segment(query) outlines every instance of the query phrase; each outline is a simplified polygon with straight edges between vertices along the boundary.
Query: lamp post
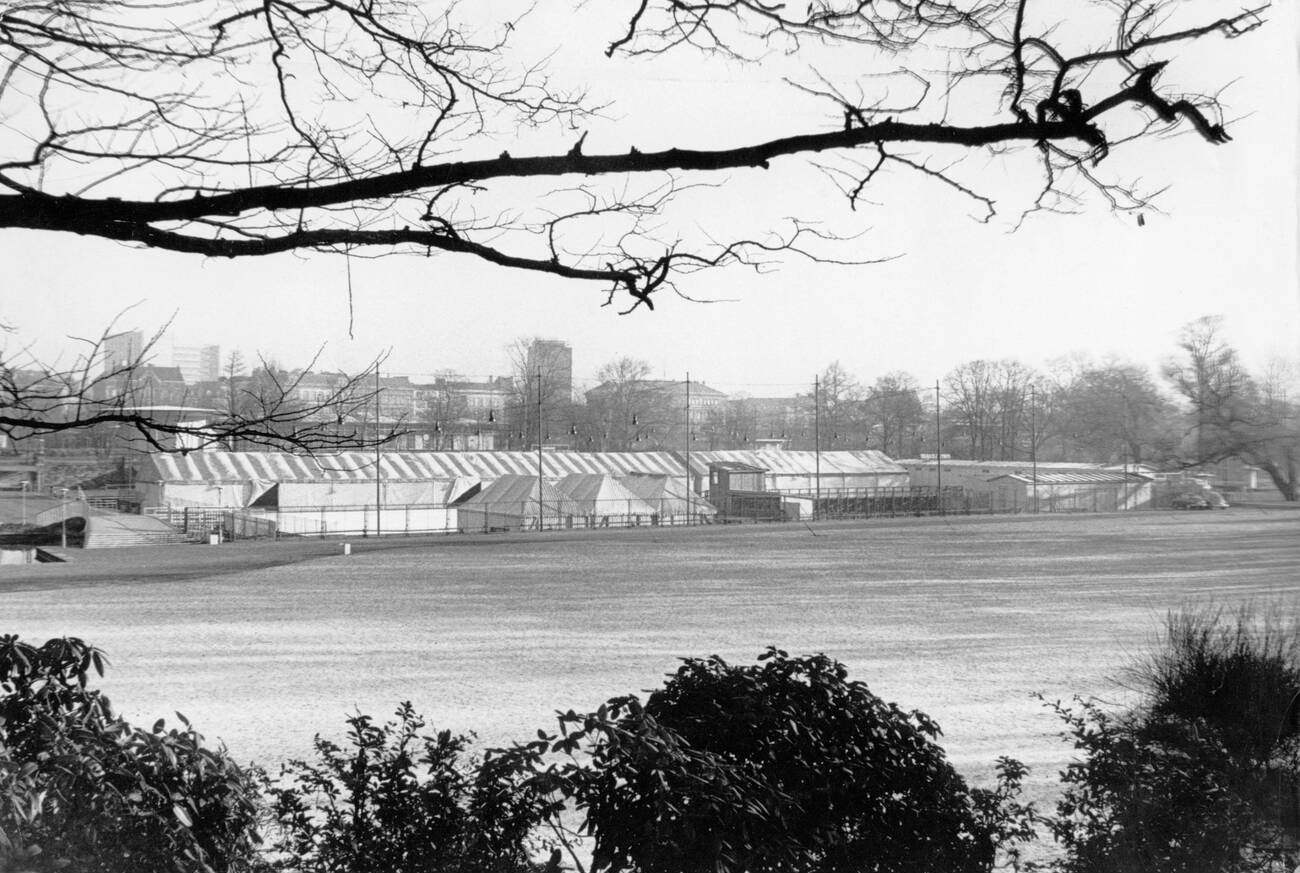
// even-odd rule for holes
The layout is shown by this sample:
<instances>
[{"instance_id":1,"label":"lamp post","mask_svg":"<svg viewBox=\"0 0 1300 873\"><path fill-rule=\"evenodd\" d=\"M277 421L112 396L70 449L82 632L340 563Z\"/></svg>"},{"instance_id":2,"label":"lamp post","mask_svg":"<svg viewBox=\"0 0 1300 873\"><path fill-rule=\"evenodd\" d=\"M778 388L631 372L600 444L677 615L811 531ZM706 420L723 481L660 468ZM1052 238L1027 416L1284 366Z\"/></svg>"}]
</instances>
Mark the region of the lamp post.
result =
<instances>
[{"instance_id":1,"label":"lamp post","mask_svg":"<svg viewBox=\"0 0 1300 873\"><path fill-rule=\"evenodd\" d=\"M66 507L68 488L62 488L61 515L61 548L67 549Z\"/></svg>"},{"instance_id":2,"label":"lamp post","mask_svg":"<svg viewBox=\"0 0 1300 873\"><path fill-rule=\"evenodd\" d=\"M21 497L21 520L23 525L25 526L27 522L26 507L26 494L30 485L29 481L24 480L20 485Z\"/></svg>"},{"instance_id":3,"label":"lamp post","mask_svg":"<svg viewBox=\"0 0 1300 873\"><path fill-rule=\"evenodd\" d=\"M691 426L690 405L690 374L687 370L685 384L685 426L684 451L686 482L686 525L689 526L691 522L693 489L691 480L690 455Z\"/></svg>"},{"instance_id":4,"label":"lamp post","mask_svg":"<svg viewBox=\"0 0 1300 873\"><path fill-rule=\"evenodd\" d=\"M817 521L820 517L820 399L819 376L815 375L814 384L814 443L815 465L815 496L812 516Z\"/></svg>"},{"instance_id":5,"label":"lamp post","mask_svg":"<svg viewBox=\"0 0 1300 873\"><path fill-rule=\"evenodd\" d=\"M543 466L543 427L542 423L543 409L542 384L542 370L539 365L536 375L537 383L537 430L538 502L539 510L538 531L544 530Z\"/></svg>"},{"instance_id":6,"label":"lamp post","mask_svg":"<svg viewBox=\"0 0 1300 873\"><path fill-rule=\"evenodd\" d=\"M1030 384L1031 438L1031 450L1032 480L1033 511L1036 515L1039 510L1036 454L1036 385Z\"/></svg>"},{"instance_id":7,"label":"lamp post","mask_svg":"<svg viewBox=\"0 0 1300 873\"><path fill-rule=\"evenodd\" d=\"M936 409L935 414L935 429L936 433L935 450L937 481L936 489L938 501L939 514L944 515L944 505L942 495L942 454L941 431L941 411L940 382L936 379L935 390Z\"/></svg>"}]
</instances>

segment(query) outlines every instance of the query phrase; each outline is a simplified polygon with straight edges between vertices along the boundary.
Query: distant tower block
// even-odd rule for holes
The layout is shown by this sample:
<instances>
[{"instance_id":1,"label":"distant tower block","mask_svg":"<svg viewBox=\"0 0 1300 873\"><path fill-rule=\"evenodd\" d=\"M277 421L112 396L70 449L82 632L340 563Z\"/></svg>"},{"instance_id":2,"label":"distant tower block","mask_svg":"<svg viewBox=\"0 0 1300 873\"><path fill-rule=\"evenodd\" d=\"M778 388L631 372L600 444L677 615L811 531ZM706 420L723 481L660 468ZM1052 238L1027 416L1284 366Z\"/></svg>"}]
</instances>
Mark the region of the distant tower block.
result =
<instances>
[{"instance_id":1,"label":"distant tower block","mask_svg":"<svg viewBox=\"0 0 1300 873\"><path fill-rule=\"evenodd\" d=\"M551 398L567 403L572 400L573 384L572 350L568 343L557 340L535 339L529 347L527 357L527 369L529 377L534 377L540 369L546 394Z\"/></svg>"}]
</instances>

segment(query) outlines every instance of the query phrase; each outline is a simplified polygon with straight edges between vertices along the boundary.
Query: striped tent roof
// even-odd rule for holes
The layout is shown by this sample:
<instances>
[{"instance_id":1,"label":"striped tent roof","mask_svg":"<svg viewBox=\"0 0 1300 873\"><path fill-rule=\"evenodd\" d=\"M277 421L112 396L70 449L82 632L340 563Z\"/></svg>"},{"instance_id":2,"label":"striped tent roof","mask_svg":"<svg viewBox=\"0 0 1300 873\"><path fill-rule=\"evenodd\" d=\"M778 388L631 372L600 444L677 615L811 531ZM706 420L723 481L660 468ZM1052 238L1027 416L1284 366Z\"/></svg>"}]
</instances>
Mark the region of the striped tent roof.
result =
<instances>
[{"instance_id":1,"label":"striped tent roof","mask_svg":"<svg viewBox=\"0 0 1300 873\"><path fill-rule=\"evenodd\" d=\"M537 476L537 454L533 452L381 452L377 461L374 452L349 452L314 456L272 452L197 451L182 455L163 453L152 454L139 479L167 483L268 482L373 481L378 473L389 482L463 478L490 480L513 474ZM682 475L682 463L666 452L592 453L543 452L541 469L545 478L558 479L575 472L621 476L634 472Z\"/></svg>"},{"instance_id":2,"label":"striped tent roof","mask_svg":"<svg viewBox=\"0 0 1300 873\"><path fill-rule=\"evenodd\" d=\"M816 475L819 468L823 476L905 474L907 470L877 450L837 451L820 451L820 462L815 451L770 450L766 451L730 451L692 452L690 456L692 471L699 475L707 474L710 463L721 462L745 464L766 469L771 476L791 475L808 476Z\"/></svg>"}]
</instances>

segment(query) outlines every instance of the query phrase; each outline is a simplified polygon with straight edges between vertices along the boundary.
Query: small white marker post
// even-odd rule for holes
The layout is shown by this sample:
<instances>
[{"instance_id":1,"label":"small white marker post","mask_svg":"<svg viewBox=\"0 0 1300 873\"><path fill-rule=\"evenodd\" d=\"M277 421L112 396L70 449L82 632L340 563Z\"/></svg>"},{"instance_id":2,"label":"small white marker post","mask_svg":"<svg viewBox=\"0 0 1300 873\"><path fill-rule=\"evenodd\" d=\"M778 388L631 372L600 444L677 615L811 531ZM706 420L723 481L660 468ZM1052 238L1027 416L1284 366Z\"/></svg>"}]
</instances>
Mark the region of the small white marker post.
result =
<instances>
[{"instance_id":1,"label":"small white marker post","mask_svg":"<svg viewBox=\"0 0 1300 873\"><path fill-rule=\"evenodd\" d=\"M350 556L351 552L351 543L342 543L342 554L345 556Z\"/></svg>"}]
</instances>

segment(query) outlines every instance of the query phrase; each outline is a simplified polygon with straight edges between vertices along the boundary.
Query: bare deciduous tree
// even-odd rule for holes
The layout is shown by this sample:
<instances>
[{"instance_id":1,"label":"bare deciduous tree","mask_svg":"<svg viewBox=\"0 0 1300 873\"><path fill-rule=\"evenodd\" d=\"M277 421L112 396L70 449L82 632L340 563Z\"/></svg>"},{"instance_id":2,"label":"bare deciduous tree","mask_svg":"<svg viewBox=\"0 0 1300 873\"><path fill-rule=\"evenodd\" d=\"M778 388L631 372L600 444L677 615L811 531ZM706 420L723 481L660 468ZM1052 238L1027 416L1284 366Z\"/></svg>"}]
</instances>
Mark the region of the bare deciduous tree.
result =
<instances>
[{"instance_id":1,"label":"bare deciduous tree","mask_svg":"<svg viewBox=\"0 0 1300 873\"><path fill-rule=\"evenodd\" d=\"M1077 459L1111 463L1142 463L1161 464L1174 455L1176 448L1174 407L1144 367L1125 362L1108 360L1098 363L1086 362L1057 387L1052 398L1057 411L1055 435Z\"/></svg>"},{"instance_id":2,"label":"bare deciduous tree","mask_svg":"<svg viewBox=\"0 0 1300 873\"><path fill-rule=\"evenodd\" d=\"M571 364L563 359L564 354L558 345L539 337L520 338L513 341L505 348L511 371L512 399L503 414L512 443L522 448L537 445L539 438L544 445L570 445L574 443L576 418L572 394Z\"/></svg>"},{"instance_id":3,"label":"bare deciduous tree","mask_svg":"<svg viewBox=\"0 0 1300 873\"><path fill-rule=\"evenodd\" d=\"M1284 368L1274 367L1260 380L1248 371L1235 348L1223 337L1220 317L1204 317L1186 325L1179 339L1179 355L1167 363L1164 373L1189 408L1189 435L1185 463L1192 466L1234 458L1263 469L1286 500L1300 500L1300 419L1291 383L1295 380Z\"/></svg>"},{"instance_id":4,"label":"bare deciduous tree","mask_svg":"<svg viewBox=\"0 0 1300 873\"><path fill-rule=\"evenodd\" d=\"M587 393L587 426L596 431L597 442L605 451L631 451L640 447L642 434L662 418L657 406L658 397L647 381L651 373L651 365L646 361L625 356L602 365L596 375L598 385Z\"/></svg>"},{"instance_id":5,"label":"bare deciduous tree","mask_svg":"<svg viewBox=\"0 0 1300 873\"><path fill-rule=\"evenodd\" d=\"M865 401L868 419L872 422L874 438L869 447L879 449L887 455L897 458L914 457L920 453L924 431L928 423L926 410L921 399L919 383L909 372L895 371L877 378L868 391Z\"/></svg>"},{"instance_id":6,"label":"bare deciduous tree","mask_svg":"<svg viewBox=\"0 0 1300 873\"><path fill-rule=\"evenodd\" d=\"M763 167L765 185L782 186L791 156L813 157L855 205L886 172L907 173L973 205L980 220L990 220L1004 203L971 156L1005 155L1016 177L1032 179L1028 198L1011 197L1011 214L1079 209L1094 194L1117 211L1145 208L1149 194L1104 173L1108 156L1174 127L1190 129L1212 145L1229 140L1217 94L1225 84L1176 63L1190 43L1245 35L1263 24L1266 5L1218 14L1211 3L1117 0L1084 7L1026 0L821 0L795 5L739 0L627 0L623 27L609 35L605 54L620 58L697 50L747 59L795 52L810 63L799 89L828 103L826 123L714 149L686 140L662 149L587 150L585 127L600 120L580 89L557 89L540 64L511 45L527 18L484 22L503 5L354 0L231 2L227 0L176 0L161 4L104 3L99 0L0 1L0 191L0 227L79 234L197 255L240 257L295 251L448 253L603 286L636 309L692 271L735 264L759 266L789 251L834 260L836 238L805 217L774 226L690 233L692 219L671 220L682 192L726 199L726 190L699 190L722 171ZM532 153L528 131L555 123L572 132L568 148ZM853 62L818 66L839 51L852 53Z\"/></svg>"},{"instance_id":7,"label":"bare deciduous tree","mask_svg":"<svg viewBox=\"0 0 1300 873\"><path fill-rule=\"evenodd\" d=\"M964 455L973 460L1015 460L1027 456L1031 428L1030 411L1030 388L1035 376L1032 370L1013 360L994 361L976 360L959 365L944 378L944 408L947 427Z\"/></svg>"},{"instance_id":8,"label":"bare deciduous tree","mask_svg":"<svg viewBox=\"0 0 1300 873\"><path fill-rule=\"evenodd\" d=\"M816 411L821 448L836 449L865 445L865 432L862 403L862 389L859 380L846 370L839 361L834 361L817 376L817 398L811 398L819 407Z\"/></svg>"}]
</instances>

